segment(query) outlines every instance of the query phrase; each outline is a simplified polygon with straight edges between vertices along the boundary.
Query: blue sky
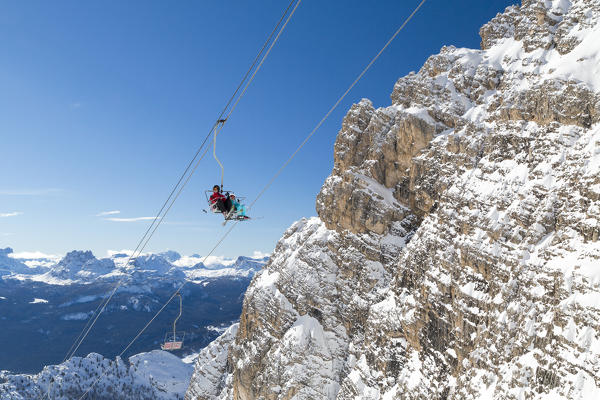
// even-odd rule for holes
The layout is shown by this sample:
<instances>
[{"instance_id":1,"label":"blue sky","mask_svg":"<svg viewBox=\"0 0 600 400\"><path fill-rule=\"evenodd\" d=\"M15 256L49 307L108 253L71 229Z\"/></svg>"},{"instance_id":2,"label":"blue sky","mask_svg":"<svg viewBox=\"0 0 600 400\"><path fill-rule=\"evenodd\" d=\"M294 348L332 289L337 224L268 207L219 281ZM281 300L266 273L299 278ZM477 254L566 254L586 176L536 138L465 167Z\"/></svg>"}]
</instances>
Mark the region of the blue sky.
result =
<instances>
[{"instance_id":1,"label":"blue sky","mask_svg":"<svg viewBox=\"0 0 600 400\"><path fill-rule=\"evenodd\" d=\"M141 218L155 215L289 1L115 1L2 2L0 11L0 247L11 246L17 251L40 251L57 255L73 249L92 249L97 256L105 256L107 250L133 249L151 221L117 222L106 218ZM225 185L252 200L281 165L420 1L328 1L303 0L283 35L219 137L218 153L225 166ZM437 53L443 45L479 48L479 27L514 1L494 0L470 0L452 1L429 0L257 204L251 214L263 218L238 226L214 254L231 256L272 251L279 237L291 223L304 216L315 216L315 197L333 165L333 144L342 119L349 106L366 96L377 106L387 106L394 81L411 71L417 71L429 55ZM204 190L220 180L217 162L207 156L147 248L150 252L172 249L188 254L205 254L224 230L219 216L205 214ZM117 210L121 213L98 217L98 213Z\"/></svg>"}]
</instances>

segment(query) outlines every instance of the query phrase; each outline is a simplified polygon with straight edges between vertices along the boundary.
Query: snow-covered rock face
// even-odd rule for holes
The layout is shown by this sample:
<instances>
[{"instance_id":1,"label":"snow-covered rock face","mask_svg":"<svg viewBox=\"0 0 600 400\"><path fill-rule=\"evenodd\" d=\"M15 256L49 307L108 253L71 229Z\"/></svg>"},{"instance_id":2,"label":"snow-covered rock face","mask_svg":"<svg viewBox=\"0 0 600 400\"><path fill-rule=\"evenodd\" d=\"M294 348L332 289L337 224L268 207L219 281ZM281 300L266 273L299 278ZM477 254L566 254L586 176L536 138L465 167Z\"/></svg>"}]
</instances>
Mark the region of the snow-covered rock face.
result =
<instances>
[{"instance_id":1,"label":"snow-covered rock face","mask_svg":"<svg viewBox=\"0 0 600 400\"><path fill-rule=\"evenodd\" d=\"M177 260L181 259L181 255L177 252L172 250L168 250L159 254L168 261L172 263L177 261Z\"/></svg>"},{"instance_id":2,"label":"snow-covered rock face","mask_svg":"<svg viewBox=\"0 0 600 400\"><path fill-rule=\"evenodd\" d=\"M596 0L532 0L508 9L481 28L482 50L447 48L429 58L420 71L399 79L392 90L392 106L375 109L367 99L353 106L345 118L335 144L335 165L317 198L318 217L297 222L282 236L267 267L256 276L247 292L237 336L220 342L221 351L228 351L228 363L213 363L202 392L188 392L188 399L352 399L600 398L600 165L600 3ZM208 376L200 360L190 386ZM219 387L205 387L216 381Z\"/></svg>"},{"instance_id":3,"label":"snow-covered rock face","mask_svg":"<svg viewBox=\"0 0 600 400\"><path fill-rule=\"evenodd\" d=\"M66 280L88 279L93 278L110 273L115 269L115 265L113 261L109 259L96 259L91 251L71 251L53 267L49 270L49 275L55 278Z\"/></svg>"},{"instance_id":4,"label":"snow-covered rock face","mask_svg":"<svg viewBox=\"0 0 600 400\"><path fill-rule=\"evenodd\" d=\"M186 278L186 274L179 268L174 266L166 259L163 256L155 254L149 254L151 255L137 257L133 262L131 267L126 268L132 272L132 275L135 280L143 279L144 277L151 276L164 277L166 274L175 279L181 280Z\"/></svg>"},{"instance_id":5,"label":"snow-covered rock face","mask_svg":"<svg viewBox=\"0 0 600 400\"><path fill-rule=\"evenodd\" d=\"M186 393L186 399L205 398L216 398L227 395L221 391L227 390L227 386L231 384L231 374L224 375L227 365L228 350L238 331L239 325L236 323L230 327L219 337L201 351L196 360L196 368L195 373L196 378L190 385Z\"/></svg>"},{"instance_id":6,"label":"snow-covered rock face","mask_svg":"<svg viewBox=\"0 0 600 400\"><path fill-rule=\"evenodd\" d=\"M319 218L299 221L286 231L276 248L268 268L259 273L247 291L238 335L230 353L230 365L235 366L233 373L234 392L242 398L269 397L295 392L307 398L329 398L337 392L345 366L345 358L354 335L364 331L369 304L375 302L391 277L392 256L398 253L407 233L400 223L395 223L387 236L342 234L328 229ZM273 371L279 371L273 380Z\"/></svg>"}]
</instances>

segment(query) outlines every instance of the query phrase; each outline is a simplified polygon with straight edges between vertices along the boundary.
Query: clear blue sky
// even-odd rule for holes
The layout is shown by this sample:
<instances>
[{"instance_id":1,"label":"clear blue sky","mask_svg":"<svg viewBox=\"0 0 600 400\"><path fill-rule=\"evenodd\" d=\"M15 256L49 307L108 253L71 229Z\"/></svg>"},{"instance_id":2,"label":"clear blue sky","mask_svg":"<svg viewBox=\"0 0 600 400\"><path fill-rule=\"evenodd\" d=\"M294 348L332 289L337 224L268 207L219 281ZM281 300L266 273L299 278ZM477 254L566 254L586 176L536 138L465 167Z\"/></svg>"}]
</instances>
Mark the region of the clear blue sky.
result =
<instances>
[{"instance_id":1,"label":"clear blue sky","mask_svg":"<svg viewBox=\"0 0 600 400\"><path fill-rule=\"evenodd\" d=\"M154 216L289 1L108 1L4 1L0 9L0 247L11 246L17 251L40 251L57 254L74 249L90 249L102 257L108 249L133 249L150 221L114 222L95 215L104 211L119 210L118 219ZM327 1L303 0L289 25L221 135L217 151L226 167L225 185L252 199L420 1ZM443 45L479 48L479 27L514 1L498 0L428 1L410 23L258 203L252 213L264 218L238 226L214 254L233 256L260 251L270 252L286 228L298 218L315 215L314 199L333 164L333 142L348 106L366 96L377 106L387 106L394 81L409 72L418 70L429 55L437 53ZM148 251L172 249L188 254L205 254L223 231L220 217L204 214L204 190L220 180L218 165L208 156L149 245Z\"/></svg>"}]
</instances>

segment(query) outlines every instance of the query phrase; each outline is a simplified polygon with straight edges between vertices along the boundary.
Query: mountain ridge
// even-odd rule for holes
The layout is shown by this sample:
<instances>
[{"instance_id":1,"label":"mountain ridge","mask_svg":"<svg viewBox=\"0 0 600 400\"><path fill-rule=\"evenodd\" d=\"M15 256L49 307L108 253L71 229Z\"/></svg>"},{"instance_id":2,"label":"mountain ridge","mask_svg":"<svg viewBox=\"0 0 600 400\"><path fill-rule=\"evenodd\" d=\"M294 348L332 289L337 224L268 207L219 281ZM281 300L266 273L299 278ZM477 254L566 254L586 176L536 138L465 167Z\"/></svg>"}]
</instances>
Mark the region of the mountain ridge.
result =
<instances>
[{"instance_id":1,"label":"mountain ridge","mask_svg":"<svg viewBox=\"0 0 600 400\"><path fill-rule=\"evenodd\" d=\"M177 252L170 250L166 252L144 254L132 259L129 265L124 265L129 258L131 254L121 252L112 254L105 258L96 258L90 250L72 250L56 262L54 258L37 258L32 265L31 259L11 257L13 250L9 247L0 250L0 278L43 282L56 285L79 283L91 283L99 280L138 279L145 279L153 276L157 277L168 275L177 280L196 279L219 276L218 270L222 272L221 276L249 276L267 261L269 255L262 255L258 257L239 256L234 259L212 257L213 261L206 265L201 261L205 258L197 254L183 257ZM204 274L201 270L207 270Z\"/></svg>"}]
</instances>

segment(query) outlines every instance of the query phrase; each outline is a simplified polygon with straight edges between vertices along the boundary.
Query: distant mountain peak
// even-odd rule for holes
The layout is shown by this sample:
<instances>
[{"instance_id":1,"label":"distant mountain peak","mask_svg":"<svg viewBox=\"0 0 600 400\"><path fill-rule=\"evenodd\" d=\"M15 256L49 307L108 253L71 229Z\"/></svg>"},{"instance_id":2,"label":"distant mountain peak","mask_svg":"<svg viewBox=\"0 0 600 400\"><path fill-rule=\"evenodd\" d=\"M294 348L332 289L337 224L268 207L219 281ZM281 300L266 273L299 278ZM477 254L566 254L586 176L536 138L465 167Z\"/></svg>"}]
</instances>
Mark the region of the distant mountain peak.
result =
<instances>
[{"instance_id":1,"label":"distant mountain peak","mask_svg":"<svg viewBox=\"0 0 600 400\"><path fill-rule=\"evenodd\" d=\"M167 250L167 251L159 253L157 253L171 263L181 259L181 255L177 252L172 250Z\"/></svg>"},{"instance_id":2,"label":"distant mountain peak","mask_svg":"<svg viewBox=\"0 0 600 400\"><path fill-rule=\"evenodd\" d=\"M96 259L92 252L93 251L88 250L84 251L78 250L74 250L69 252L59 261L58 265L79 265L81 266L87 262L91 260L95 260Z\"/></svg>"},{"instance_id":3,"label":"distant mountain peak","mask_svg":"<svg viewBox=\"0 0 600 400\"><path fill-rule=\"evenodd\" d=\"M4 255L7 256L9 254L13 253L13 249L10 247L3 248L5 249L0 248L0 255Z\"/></svg>"}]
</instances>

